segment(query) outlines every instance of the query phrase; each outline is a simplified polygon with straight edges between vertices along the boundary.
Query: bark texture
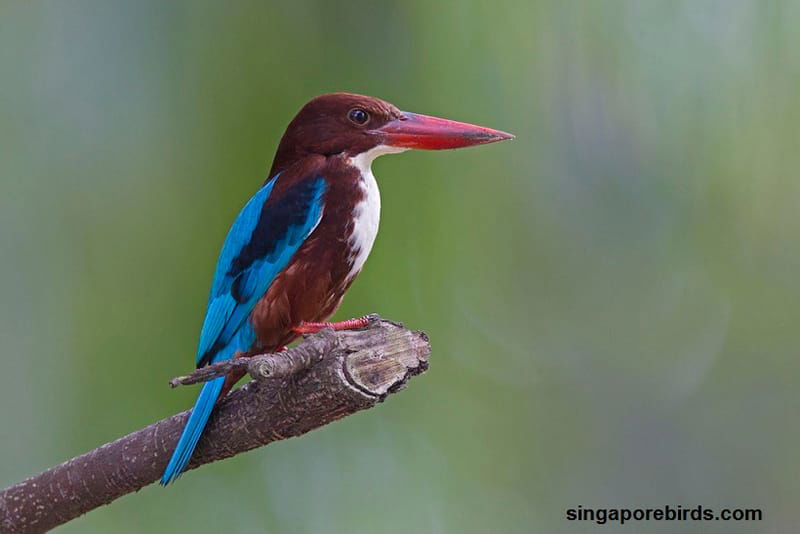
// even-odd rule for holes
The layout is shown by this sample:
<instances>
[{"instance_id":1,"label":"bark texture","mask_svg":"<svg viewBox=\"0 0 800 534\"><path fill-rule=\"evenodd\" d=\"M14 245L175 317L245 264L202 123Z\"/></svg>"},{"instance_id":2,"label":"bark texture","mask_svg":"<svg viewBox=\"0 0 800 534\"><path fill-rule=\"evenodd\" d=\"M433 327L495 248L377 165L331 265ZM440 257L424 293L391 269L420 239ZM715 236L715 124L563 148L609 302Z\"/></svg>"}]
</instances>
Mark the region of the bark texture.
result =
<instances>
[{"instance_id":1,"label":"bark texture","mask_svg":"<svg viewBox=\"0 0 800 534\"><path fill-rule=\"evenodd\" d=\"M228 365L225 369L202 370L171 381L173 385L208 380L235 367L246 369L255 379L223 399L212 416L187 470L277 441L300 435L358 411L373 407L388 395L403 388L409 378L427 369L430 346L424 333L406 330L400 324L375 319L366 330L337 332L326 330L310 337L297 347L275 355L262 355ZM188 416L188 411L160 421L70 460L0 492L0 533L32 533L46 531L156 481L165 467Z\"/></svg>"}]
</instances>

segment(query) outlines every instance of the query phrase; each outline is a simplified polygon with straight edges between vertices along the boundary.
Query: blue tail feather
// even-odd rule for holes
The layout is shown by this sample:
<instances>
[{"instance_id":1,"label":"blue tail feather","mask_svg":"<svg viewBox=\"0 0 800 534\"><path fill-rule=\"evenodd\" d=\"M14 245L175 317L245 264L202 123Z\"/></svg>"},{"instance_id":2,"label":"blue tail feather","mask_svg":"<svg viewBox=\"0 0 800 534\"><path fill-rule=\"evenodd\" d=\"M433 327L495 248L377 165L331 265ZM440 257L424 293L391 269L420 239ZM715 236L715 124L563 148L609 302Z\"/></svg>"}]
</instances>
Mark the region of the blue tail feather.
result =
<instances>
[{"instance_id":1,"label":"blue tail feather","mask_svg":"<svg viewBox=\"0 0 800 534\"><path fill-rule=\"evenodd\" d=\"M261 188L242 210L228 233L217 263L197 352L197 365L202 366L230 359L239 351L246 351L252 347L256 337L249 318L258 301L268 290L276 276L287 266L295 254L321 221L327 184L324 177L315 174L306 176L287 188L271 206L268 217L265 210L278 175ZM171 458L161 478L161 484L166 485L176 480L188 464L223 387L225 377L220 377L204 385Z\"/></svg>"},{"instance_id":2,"label":"blue tail feather","mask_svg":"<svg viewBox=\"0 0 800 534\"><path fill-rule=\"evenodd\" d=\"M225 376L207 382L202 389L171 458L161 478L161 485L166 485L176 480L184 470L191 457L219 396L225 380Z\"/></svg>"}]
</instances>

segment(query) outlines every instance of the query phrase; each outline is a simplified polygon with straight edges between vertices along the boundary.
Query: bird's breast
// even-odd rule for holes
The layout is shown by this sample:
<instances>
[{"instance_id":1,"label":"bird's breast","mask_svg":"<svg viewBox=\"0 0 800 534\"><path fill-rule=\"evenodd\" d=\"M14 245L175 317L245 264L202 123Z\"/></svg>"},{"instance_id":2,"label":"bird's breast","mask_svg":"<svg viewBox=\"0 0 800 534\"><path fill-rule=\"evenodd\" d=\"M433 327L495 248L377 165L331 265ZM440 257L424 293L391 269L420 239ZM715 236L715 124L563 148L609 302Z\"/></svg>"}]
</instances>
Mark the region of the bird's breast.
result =
<instances>
[{"instance_id":1,"label":"bird's breast","mask_svg":"<svg viewBox=\"0 0 800 534\"><path fill-rule=\"evenodd\" d=\"M352 229L347 241L349 249L348 261L351 265L347 276L350 282L361 271L371 250L377 235L379 226L381 201L377 183L371 169L367 168L361 174L358 184L362 194L361 199L354 204L352 211Z\"/></svg>"},{"instance_id":2,"label":"bird's breast","mask_svg":"<svg viewBox=\"0 0 800 534\"><path fill-rule=\"evenodd\" d=\"M358 158L341 158L329 161L328 166L319 172L328 182L320 221L286 267L275 277L267 292L256 305L250 318L261 347L277 347L287 343L297 336L289 330L303 321L323 321L336 311L344 294L363 267L371 250L377 235L380 216L380 192L368 161L363 162Z\"/></svg>"}]
</instances>

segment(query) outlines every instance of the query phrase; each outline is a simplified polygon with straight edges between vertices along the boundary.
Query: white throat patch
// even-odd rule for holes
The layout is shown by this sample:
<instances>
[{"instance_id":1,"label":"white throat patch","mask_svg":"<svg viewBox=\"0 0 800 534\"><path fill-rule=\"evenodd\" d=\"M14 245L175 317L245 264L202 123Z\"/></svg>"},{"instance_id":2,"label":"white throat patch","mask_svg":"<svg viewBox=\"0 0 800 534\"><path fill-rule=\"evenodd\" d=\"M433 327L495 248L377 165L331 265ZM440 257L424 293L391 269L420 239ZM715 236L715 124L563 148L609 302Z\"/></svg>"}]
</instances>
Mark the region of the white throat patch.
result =
<instances>
[{"instance_id":1,"label":"white throat patch","mask_svg":"<svg viewBox=\"0 0 800 534\"><path fill-rule=\"evenodd\" d=\"M350 163L360 172L360 180L359 184L365 197L354 207L353 214L354 226L349 242L351 249L351 258L352 264L348 277L349 281L360 272L370 252L378 232L380 213L380 195L377 183L371 169L372 162L379 156L386 154L403 152L408 149L380 145L350 159Z\"/></svg>"}]
</instances>

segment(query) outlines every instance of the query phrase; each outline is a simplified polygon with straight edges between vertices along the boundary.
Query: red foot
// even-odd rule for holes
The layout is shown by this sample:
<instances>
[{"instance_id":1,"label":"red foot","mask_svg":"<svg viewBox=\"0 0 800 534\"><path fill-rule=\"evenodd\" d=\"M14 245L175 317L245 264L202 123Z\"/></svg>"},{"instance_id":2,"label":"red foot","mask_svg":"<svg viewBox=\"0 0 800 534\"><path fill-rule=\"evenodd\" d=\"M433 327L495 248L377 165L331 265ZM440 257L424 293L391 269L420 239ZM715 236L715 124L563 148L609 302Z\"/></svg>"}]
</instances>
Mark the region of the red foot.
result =
<instances>
[{"instance_id":1,"label":"red foot","mask_svg":"<svg viewBox=\"0 0 800 534\"><path fill-rule=\"evenodd\" d=\"M298 334L303 334L303 335L316 333L326 328L331 328L337 331L346 330L351 330L361 328L368 326L370 321L368 316L352 319L340 322L302 322L299 326L292 328L292 331Z\"/></svg>"}]
</instances>

